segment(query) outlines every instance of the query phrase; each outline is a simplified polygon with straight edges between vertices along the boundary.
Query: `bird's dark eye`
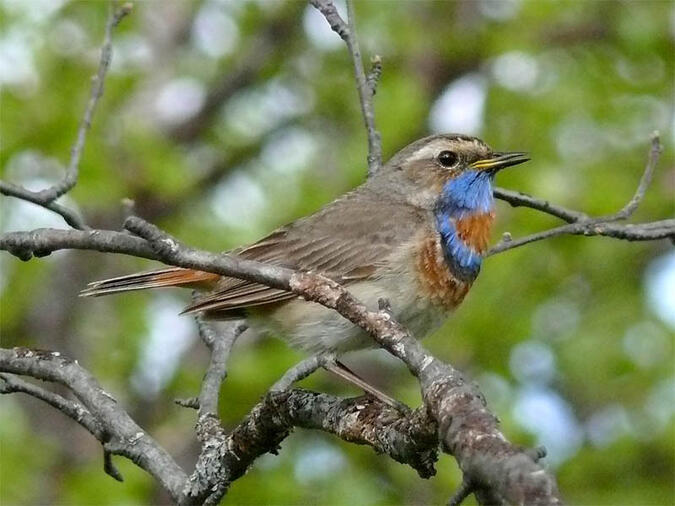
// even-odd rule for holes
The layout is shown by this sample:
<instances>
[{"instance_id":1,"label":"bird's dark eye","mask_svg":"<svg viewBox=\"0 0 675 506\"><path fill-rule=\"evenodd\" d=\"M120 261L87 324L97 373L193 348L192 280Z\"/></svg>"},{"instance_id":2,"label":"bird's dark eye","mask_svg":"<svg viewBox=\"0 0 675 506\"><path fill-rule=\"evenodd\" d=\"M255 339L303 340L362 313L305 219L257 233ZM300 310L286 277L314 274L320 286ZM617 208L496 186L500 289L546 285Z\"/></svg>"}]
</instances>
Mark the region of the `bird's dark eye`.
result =
<instances>
[{"instance_id":1,"label":"bird's dark eye","mask_svg":"<svg viewBox=\"0 0 675 506\"><path fill-rule=\"evenodd\" d=\"M441 152L438 156L438 160L440 164L444 167L449 167L453 166L457 162L458 158L457 154L451 151L446 151Z\"/></svg>"}]
</instances>

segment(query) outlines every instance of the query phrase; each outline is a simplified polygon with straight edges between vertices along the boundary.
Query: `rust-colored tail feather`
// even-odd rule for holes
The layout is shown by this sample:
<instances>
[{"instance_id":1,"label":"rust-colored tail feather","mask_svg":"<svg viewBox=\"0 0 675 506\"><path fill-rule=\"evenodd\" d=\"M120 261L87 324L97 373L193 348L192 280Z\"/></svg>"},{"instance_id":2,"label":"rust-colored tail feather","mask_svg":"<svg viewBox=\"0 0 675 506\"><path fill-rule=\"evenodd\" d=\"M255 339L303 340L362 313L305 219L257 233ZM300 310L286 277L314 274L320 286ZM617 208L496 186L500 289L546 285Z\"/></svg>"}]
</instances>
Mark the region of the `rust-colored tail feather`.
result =
<instances>
[{"instance_id":1,"label":"rust-colored tail feather","mask_svg":"<svg viewBox=\"0 0 675 506\"><path fill-rule=\"evenodd\" d=\"M89 283L86 289L82 290L79 296L86 297L94 297L117 293L161 287L181 286L194 287L207 287L217 281L220 277L219 275L200 271L180 268L169 268L160 270L132 274Z\"/></svg>"}]
</instances>

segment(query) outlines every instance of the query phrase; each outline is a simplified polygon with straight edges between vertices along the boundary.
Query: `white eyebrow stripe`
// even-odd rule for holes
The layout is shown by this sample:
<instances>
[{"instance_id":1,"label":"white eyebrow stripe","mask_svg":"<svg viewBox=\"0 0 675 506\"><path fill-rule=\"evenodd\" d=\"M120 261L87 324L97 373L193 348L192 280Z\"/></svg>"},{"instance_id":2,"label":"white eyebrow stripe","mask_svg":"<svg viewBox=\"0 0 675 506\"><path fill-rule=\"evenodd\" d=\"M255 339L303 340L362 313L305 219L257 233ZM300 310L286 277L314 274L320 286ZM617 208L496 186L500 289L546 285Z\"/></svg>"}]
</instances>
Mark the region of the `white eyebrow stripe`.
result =
<instances>
[{"instance_id":1,"label":"white eyebrow stripe","mask_svg":"<svg viewBox=\"0 0 675 506\"><path fill-rule=\"evenodd\" d=\"M426 145L422 147L413 153L410 158L411 161L418 160L429 159L434 157L439 152L444 148L446 149L450 149L449 142L442 139Z\"/></svg>"}]
</instances>

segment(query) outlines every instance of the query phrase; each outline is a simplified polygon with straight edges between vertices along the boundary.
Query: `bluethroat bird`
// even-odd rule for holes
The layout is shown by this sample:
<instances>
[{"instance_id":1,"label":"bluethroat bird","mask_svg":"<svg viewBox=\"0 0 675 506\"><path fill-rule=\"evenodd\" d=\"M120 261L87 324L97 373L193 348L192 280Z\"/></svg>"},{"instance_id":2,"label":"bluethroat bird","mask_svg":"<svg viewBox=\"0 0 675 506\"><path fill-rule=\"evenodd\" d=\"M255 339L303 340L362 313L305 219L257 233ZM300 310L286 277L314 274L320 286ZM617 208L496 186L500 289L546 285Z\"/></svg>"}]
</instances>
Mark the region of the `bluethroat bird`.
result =
<instances>
[{"instance_id":1,"label":"bluethroat bird","mask_svg":"<svg viewBox=\"0 0 675 506\"><path fill-rule=\"evenodd\" d=\"M492 188L495 175L500 169L526 162L529 158L522 152L495 152L480 139L463 135L445 134L422 138L405 147L363 184L314 213L278 229L256 243L230 251L232 255L300 270L319 272L343 284L359 299L373 309L383 297L390 302L394 316L417 337L423 337L439 326L463 300L479 272L495 216ZM92 283L82 292L82 296L97 296L140 289L178 286L196 288L206 293L185 309L184 313L202 313L207 319L236 319L246 317L251 328L287 337L291 345L308 351L337 353L374 346L371 338L336 312L317 304L304 301L291 293L247 281L181 268L167 268L155 271L133 274Z\"/></svg>"}]
</instances>

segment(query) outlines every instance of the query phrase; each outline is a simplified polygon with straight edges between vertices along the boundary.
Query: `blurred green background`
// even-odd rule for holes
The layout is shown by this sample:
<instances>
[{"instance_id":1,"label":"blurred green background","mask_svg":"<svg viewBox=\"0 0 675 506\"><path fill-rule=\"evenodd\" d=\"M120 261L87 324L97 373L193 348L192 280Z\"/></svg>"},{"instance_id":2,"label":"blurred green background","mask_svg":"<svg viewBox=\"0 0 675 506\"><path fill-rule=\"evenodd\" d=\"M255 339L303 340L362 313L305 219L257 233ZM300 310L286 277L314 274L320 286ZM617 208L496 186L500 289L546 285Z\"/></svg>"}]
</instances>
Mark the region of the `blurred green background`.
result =
<instances>
[{"instance_id":1,"label":"blurred green background","mask_svg":"<svg viewBox=\"0 0 675 506\"><path fill-rule=\"evenodd\" d=\"M119 229L131 198L137 213L197 247L220 251L254 240L280 225L312 211L364 180L366 143L347 52L322 18L302 1L140 1L115 32L113 63L82 160L79 184L62 202L80 209L91 226ZM386 157L418 137L443 130L479 135L497 149L531 151L533 162L500 175L499 184L595 214L615 212L631 197L644 167L651 131L661 130L665 149L655 180L635 218L643 222L674 216L673 123L675 14L672 1L480 1L449 2L355 2L363 55L381 54L385 66L375 103ZM425 342L431 351L475 377L511 440L524 445L544 444L566 500L571 504L675 504L675 359L675 252L668 242L630 243L603 238L561 237L490 257L466 302L440 331ZM2 345L52 348L79 360L181 464L190 470L200 449L193 433L195 412L175 405L172 399L196 395L208 357L189 318L176 316L190 294L177 290L81 301L76 294L89 281L157 266L144 260L85 252L62 252L26 263L1 254ZM4 0L0 1L1 177L38 190L61 177L97 64L107 9L104 1ZM160 504L169 499L148 475L120 457L115 459L127 480L120 485L102 472L102 449L87 432L58 412L34 399L13 395L0 398L0 503L10 505L55 504ZM224 498L230 504L442 504L459 484L461 477L452 457L442 456L434 479L422 480L410 468L318 432L298 431L284 441L280 455L261 458ZM236 346L221 397L221 415L228 428L236 424L275 380L302 356L275 339L244 336ZM418 385L402 366L379 351L351 355L346 361L382 389L414 406L420 404ZM25 202L2 198L2 231L64 225L58 217ZM499 203L495 242L506 230L517 236L556 225L555 218ZM320 371L302 384L313 389L351 395L357 392Z\"/></svg>"}]
</instances>

